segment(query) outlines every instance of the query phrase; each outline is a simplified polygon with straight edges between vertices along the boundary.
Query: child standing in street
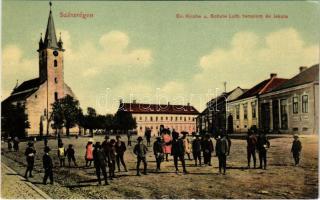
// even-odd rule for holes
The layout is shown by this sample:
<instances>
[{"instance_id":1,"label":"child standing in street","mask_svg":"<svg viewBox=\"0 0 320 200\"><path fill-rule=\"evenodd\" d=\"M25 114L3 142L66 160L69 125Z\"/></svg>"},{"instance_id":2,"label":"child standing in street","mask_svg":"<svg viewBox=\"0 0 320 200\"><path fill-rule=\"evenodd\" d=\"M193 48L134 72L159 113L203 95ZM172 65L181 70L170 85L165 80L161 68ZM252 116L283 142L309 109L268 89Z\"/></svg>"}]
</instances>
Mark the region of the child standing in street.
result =
<instances>
[{"instance_id":1,"label":"child standing in street","mask_svg":"<svg viewBox=\"0 0 320 200\"><path fill-rule=\"evenodd\" d=\"M58 155L60 162L60 167L64 167L65 165L65 149L62 142L61 144L60 142L58 149Z\"/></svg>"},{"instance_id":2,"label":"child standing in street","mask_svg":"<svg viewBox=\"0 0 320 200\"><path fill-rule=\"evenodd\" d=\"M292 145L291 152L292 152L295 163L295 167L296 166L299 164L300 158L300 153L302 149L301 141L300 143L299 137L296 133L294 136L294 139Z\"/></svg>"},{"instance_id":3,"label":"child standing in street","mask_svg":"<svg viewBox=\"0 0 320 200\"><path fill-rule=\"evenodd\" d=\"M73 145L71 144L69 144L68 149L66 151L66 155L68 159L68 163L70 168L71 162L72 160L74 164L76 167L77 165L75 157L75 152L73 148Z\"/></svg>"}]
</instances>

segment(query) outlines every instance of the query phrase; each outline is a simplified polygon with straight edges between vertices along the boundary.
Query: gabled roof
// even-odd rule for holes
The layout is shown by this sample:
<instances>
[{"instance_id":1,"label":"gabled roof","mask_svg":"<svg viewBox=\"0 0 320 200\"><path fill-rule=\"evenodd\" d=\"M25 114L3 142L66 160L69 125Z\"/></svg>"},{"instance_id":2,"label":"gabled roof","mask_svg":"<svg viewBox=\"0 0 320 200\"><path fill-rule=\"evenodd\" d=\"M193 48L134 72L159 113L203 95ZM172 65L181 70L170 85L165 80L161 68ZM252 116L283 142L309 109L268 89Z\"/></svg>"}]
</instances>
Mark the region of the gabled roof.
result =
<instances>
[{"instance_id":1,"label":"gabled roof","mask_svg":"<svg viewBox=\"0 0 320 200\"><path fill-rule=\"evenodd\" d=\"M289 79L280 78L272 77L274 78L267 79L259 83L241 95L234 101L247 98L259 95L266 93L270 91L274 88L280 85Z\"/></svg>"},{"instance_id":2,"label":"gabled roof","mask_svg":"<svg viewBox=\"0 0 320 200\"><path fill-rule=\"evenodd\" d=\"M218 104L224 102L235 90L239 88L240 89L244 92L245 92L249 89L243 89L239 87L236 87L236 88L228 92L224 92L220 95L217 97L210 100L207 104L207 105L212 102L214 102L214 104Z\"/></svg>"},{"instance_id":3,"label":"gabled roof","mask_svg":"<svg viewBox=\"0 0 320 200\"><path fill-rule=\"evenodd\" d=\"M3 104L11 103L19 101L24 101L36 91L38 90L36 89L32 89L32 90L19 93L10 95L9 97L5 99L2 103Z\"/></svg>"},{"instance_id":4,"label":"gabled roof","mask_svg":"<svg viewBox=\"0 0 320 200\"><path fill-rule=\"evenodd\" d=\"M194 115L198 115L199 113L193 106L187 105L178 105L158 104L152 104L132 103L123 103L119 105L119 111L124 111L129 112L133 114L177 114Z\"/></svg>"},{"instance_id":5,"label":"gabled roof","mask_svg":"<svg viewBox=\"0 0 320 200\"><path fill-rule=\"evenodd\" d=\"M297 86L302 85L313 82L319 82L319 64L316 64L306 69L298 74L292 78L286 81L282 84L270 90L271 92L280 90Z\"/></svg>"},{"instance_id":6,"label":"gabled roof","mask_svg":"<svg viewBox=\"0 0 320 200\"><path fill-rule=\"evenodd\" d=\"M42 83L41 83L39 78L35 78L27 81L25 81L13 90L10 96L5 99L2 103L9 103L19 101L23 101L31 95L36 91L37 91L39 87Z\"/></svg>"},{"instance_id":7,"label":"gabled roof","mask_svg":"<svg viewBox=\"0 0 320 200\"><path fill-rule=\"evenodd\" d=\"M25 81L13 90L12 94L28 90L30 90L30 89L39 87L40 84L41 86L40 79L38 78L34 78L36 79L30 79L32 80Z\"/></svg>"}]
</instances>

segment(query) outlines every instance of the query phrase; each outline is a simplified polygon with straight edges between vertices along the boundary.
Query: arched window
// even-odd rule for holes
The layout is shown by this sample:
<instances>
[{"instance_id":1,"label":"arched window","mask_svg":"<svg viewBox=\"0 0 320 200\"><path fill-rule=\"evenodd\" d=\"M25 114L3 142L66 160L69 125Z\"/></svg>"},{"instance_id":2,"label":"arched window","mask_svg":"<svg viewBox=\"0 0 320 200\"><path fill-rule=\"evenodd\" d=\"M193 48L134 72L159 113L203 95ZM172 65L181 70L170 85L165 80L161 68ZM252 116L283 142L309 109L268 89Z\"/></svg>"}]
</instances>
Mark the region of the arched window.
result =
<instances>
[{"instance_id":1,"label":"arched window","mask_svg":"<svg viewBox=\"0 0 320 200\"><path fill-rule=\"evenodd\" d=\"M54 67L57 67L58 65L57 60L54 60Z\"/></svg>"}]
</instances>

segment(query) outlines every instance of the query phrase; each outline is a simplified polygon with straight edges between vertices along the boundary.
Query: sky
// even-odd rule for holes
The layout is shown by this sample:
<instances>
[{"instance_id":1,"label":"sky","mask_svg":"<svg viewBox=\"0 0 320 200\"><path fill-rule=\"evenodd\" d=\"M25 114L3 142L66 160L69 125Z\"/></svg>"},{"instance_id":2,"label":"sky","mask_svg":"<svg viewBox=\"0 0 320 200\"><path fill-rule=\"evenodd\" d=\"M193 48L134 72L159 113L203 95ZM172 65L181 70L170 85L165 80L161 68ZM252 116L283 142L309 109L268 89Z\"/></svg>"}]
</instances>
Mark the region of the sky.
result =
<instances>
[{"instance_id":1,"label":"sky","mask_svg":"<svg viewBox=\"0 0 320 200\"><path fill-rule=\"evenodd\" d=\"M53 1L52 9L57 36L60 32L66 50L64 54L64 80L72 89L84 110L89 106L95 108L99 114L115 113L121 98L125 102L137 101L143 103L156 103L185 104L189 103L201 112L205 108L206 102L223 92L225 81L227 92L238 86L242 88L250 88L261 81L268 79L271 73L277 73L278 77L289 78L297 74L300 66L310 66L319 62L319 29L320 7L317 1L273 1L265 2L261 1L195 2L167 2L155 1L151 2L101 1ZM38 77L38 44L40 33L45 34L49 11L48 1L16 1L2 0L2 100L9 96L17 81L19 84L26 80ZM84 19L77 17L61 17L61 13L88 13L94 16ZM268 15L272 18L243 18L243 15ZM210 14L217 15L228 15L228 19L210 18ZM203 18L177 18L177 14L181 16L198 15ZM272 17L278 15L289 17L280 19Z\"/></svg>"}]
</instances>

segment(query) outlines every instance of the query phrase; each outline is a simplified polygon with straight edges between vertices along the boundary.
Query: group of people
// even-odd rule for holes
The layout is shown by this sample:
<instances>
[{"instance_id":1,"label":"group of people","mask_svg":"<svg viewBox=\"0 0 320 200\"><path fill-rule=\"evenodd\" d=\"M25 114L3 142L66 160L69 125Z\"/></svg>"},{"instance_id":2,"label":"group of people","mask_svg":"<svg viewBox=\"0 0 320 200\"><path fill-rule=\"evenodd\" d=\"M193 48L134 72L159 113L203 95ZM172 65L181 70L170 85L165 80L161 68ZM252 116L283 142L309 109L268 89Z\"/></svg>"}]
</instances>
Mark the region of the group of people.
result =
<instances>
[{"instance_id":1,"label":"group of people","mask_svg":"<svg viewBox=\"0 0 320 200\"><path fill-rule=\"evenodd\" d=\"M161 171L161 162L168 161L168 156L172 154L176 173L179 173L178 162L180 161L184 175L188 173L185 163L185 158L192 160L190 155L192 154L195 166L200 166L205 165L212 166L211 159L214 151L218 159L219 167L219 173L226 174L226 163L227 157L230 153L231 141L227 134L223 133L215 135L216 144L214 145L212 140L209 134L204 135L192 134L191 142L186 133L182 133L182 137L178 132L164 129L153 144L153 152L156 162L156 172ZM117 166L119 173L122 166L126 172L128 171L125 163L124 156L127 149L125 143L121 140L121 136L117 134L116 139L111 139L107 134L102 143L98 142L94 144L92 139L90 138L86 146L85 157L86 167L90 167L93 161L96 172L98 183L101 184L101 172L106 185L108 185L108 179L112 180L115 176L115 170ZM250 129L246 138L247 144L247 152L248 168L250 168L251 158L253 159L253 167L256 168L256 152L258 152L260 163L260 168L267 169L267 152L270 147L270 143L265 134L261 131L257 136L257 132ZM142 161L143 164L143 174L147 174L147 156L149 144L145 145L143 141L143 137L137 137L137 144L133 147L133 152L136 156L136 175L141 176L140 167ZM58 138L58 150L57 155L60 162L60 167L64 167L66 157L70 168L72 161L74 165L78 167L75 156L75 151L71 143L66 150L61 138ZM43 183L46 184L48 177L53 185L53 164L51 156L49 153L51 150L47 144L48 140L45 140L44 154L42 159L44 171ZM28 146L25 151L27 163L27 168L25 174L25 178L32 177L32 172L34 167L34 163L36 151L33 142L28 142ZM294 135L294 139L291 150L296 165L300 164L299 163L302 146L300 141L298 135ZM108 167L109 176L107 176L107 169Z\"/></svg>"},{"instance_id":2,"label":"group of people","mask_svg":"<svg viewBox=\"0 0 320 200\"><path fill-rule=\"evenodd\" d=\"M180 161L185 174L188 173L186 169L185 162L185 155L191 161L191 153L193 154L193 158L196 166L202 166L202 156L203 158L203 164L205 165L212 166L211 161L212 155L214 151L215 151L219 161L219 172L225 174L226 170L226 156L230 154L231 141L227 134L219 134L215 136L216 142L215 150L214 145L209 134L207 134L201 137L199 134L194 134L191 143L187 136L188 132L182 132L182 137L179 138L179 133L173 130L172 133L167 129L164 129L160 137L159 135L153 146L153 149L157 164L157 171L161 170L160 169L161 162L165 160L168 161L168 155L173 155L174 165L177 173L179 172L178 165L178 161Z\"/></svg>"},{"instance_id":3,"label":"group of people","mask_svg":"<svg viewBox=\"0 0 320 200\"><path fill-rule=\"evenodd\" d=\"M267 169L267 154L268 150L270 147L270 143L264 132L259 132L258 137L257 135L257 131L253 129L249 129L248 134L246 138L247 142L247 156L248 168L252 167L251 166L251 157L253 160L253 167L256 168L256 152L258 152L259 159L260 163L259 168L262 169ZM291 149L291 152L293 156L295 164L295 166L299 164L301 149L302 151L302 145L297 134L295 134Z\"/></svg>"}]
</instances>

